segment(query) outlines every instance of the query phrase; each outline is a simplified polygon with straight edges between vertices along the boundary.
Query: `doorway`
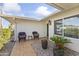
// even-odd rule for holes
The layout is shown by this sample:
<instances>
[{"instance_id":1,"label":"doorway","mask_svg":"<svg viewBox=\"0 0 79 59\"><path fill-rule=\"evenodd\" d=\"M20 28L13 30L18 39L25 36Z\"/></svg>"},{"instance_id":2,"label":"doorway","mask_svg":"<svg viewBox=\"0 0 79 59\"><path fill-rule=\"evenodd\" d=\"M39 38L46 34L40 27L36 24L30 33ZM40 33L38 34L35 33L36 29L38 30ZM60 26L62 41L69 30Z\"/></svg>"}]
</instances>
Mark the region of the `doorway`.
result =
<instances>
[{"instance_id":1,"label":"doorway","mask_svg":"<svg viewBox=\"0 0 79 59\"><path fill-rule=\"evenodd\" d=\"M49 36L49 24L47 24L47 39Z\"/></svg>"}]
</instances>

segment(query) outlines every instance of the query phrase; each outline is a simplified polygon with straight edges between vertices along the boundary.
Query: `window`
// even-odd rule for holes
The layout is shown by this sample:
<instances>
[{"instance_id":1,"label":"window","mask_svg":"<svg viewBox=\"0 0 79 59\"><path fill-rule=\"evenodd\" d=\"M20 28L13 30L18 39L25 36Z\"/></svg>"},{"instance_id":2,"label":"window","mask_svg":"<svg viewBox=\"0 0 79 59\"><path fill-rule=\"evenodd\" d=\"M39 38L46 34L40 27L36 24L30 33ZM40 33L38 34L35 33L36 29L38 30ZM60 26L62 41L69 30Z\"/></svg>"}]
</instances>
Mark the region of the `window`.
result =
<instances>
[{"instance_id":1,"label":"window","mask_svg":"<svg viewBox=\"0 0 79 59\"><path fill-rule=\"evenodd\" d=\"M63 35L67 37L75 38L79 38L79 17L78 16L74 16L74 17L65 18L62 23L62 21L63 20L59 20L55 21L55 25L54 23L55 27L55 34L59 35L59 32L63 34L60 35ZM60 28L60 30L58 32L57 30ZM57 22L60 21L61 23Z\"/></svg>"},{"instance_id":2,"label":"window","mask_svg":"<svg viewBox=\"0 0 79 59\"><path fill-rule=\"evenodd\" d=\"M73 17L65 19L64 20L64 36L75 38L79 38L79 17Z\"/></svg>"},{"instance_id":3,"label":"window","mask_svg":"<svg viewBox=\"0 0 79 59\"><path fill-rule=\"evenodd\" d=\"M62 19L60 20L58 20L54 22L55 26L54 24L55 29L54 27L55 31L54 29L55 34L62 35Z\"/></svg>"}]
</instances>

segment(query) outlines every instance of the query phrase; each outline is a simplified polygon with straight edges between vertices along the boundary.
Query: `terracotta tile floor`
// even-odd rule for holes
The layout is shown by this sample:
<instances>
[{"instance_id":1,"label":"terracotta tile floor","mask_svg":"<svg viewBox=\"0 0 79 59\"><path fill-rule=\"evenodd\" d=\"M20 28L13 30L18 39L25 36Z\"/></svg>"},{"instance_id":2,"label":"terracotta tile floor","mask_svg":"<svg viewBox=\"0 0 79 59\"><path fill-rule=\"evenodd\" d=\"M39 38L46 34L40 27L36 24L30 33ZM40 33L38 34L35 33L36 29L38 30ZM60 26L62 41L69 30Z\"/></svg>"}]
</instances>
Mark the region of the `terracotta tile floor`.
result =
<instances>
[{"instance_id":1,"label":"terracotta tile floor","mask_svg":"<svg viewBox=\"0 0 79 59\"><path fill-rule=\"evenodd\" d=\"M31 45L31 41L27 41L23 42L19 42L21 43L17 42L16 42L14 47L13 48L11 55L12 56L36 56L36 54L34 50Z\"/></svg>"}]
</instances>

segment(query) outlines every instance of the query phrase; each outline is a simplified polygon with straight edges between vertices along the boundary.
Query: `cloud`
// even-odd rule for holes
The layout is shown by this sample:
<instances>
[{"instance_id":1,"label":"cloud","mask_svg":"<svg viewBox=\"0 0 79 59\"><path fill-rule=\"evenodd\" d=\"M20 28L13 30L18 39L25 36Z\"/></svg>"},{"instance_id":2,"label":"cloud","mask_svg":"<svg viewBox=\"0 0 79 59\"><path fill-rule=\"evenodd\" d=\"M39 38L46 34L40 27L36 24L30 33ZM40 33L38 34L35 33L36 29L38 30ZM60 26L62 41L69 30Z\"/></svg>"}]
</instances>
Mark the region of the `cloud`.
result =
<instances>
[{"instance_id":1,"label":"cloud","mask_svg":"<svg viewBox=\"0 0 79 59\"><path fill-rule=\"evenodd\" d=\"M21 6L20 8L19 4L15 3L4 3L3 10L3 11L8 12L15 11L16 12L20 12L21 10Z\"/></svg>"},{"instance_id":2,"label":"cloud","mask_svg":"<svg viewBox=\"0 0 79 59\"><path fill-rule=\"evenodd\" d=\"M47 16L52 13L48 10L48 8L44 6L41 6L37 8L35 12L36 13L43 16Z\"/></svg>"},{"instance_id":3,"label":"cloud","mask_svg":"<svg viewBox=\"0 0 79 59\"><path fill-rule=\"evenodd\" d=\"M25 15L24 14L20 12L21 13L15 13L7 12L3 12L4 15L8 15L15 16L20 16L24 17Z\"/></svg>"},{"instance_id":4,"label":"cloud","mask_svg":"<svg viewBox=\"0 0 79 59\"><path fill-rule=\"evenodd\" d=\"M17 3L4 3L2 10L3 8L3 14L11 15L20 16L24 16L24 14L22 12L20 5Z\"/></svg>"},{"instance_id":5,"label":"cloud","mask_svg":"<svg viewBox=\"0 0 79 59\"><path fill-rule=\"evenodd\" d=\"M7 15L14 15L12 13L8 13L3 11L2 14Z\"/></svg>"}]
</instances>

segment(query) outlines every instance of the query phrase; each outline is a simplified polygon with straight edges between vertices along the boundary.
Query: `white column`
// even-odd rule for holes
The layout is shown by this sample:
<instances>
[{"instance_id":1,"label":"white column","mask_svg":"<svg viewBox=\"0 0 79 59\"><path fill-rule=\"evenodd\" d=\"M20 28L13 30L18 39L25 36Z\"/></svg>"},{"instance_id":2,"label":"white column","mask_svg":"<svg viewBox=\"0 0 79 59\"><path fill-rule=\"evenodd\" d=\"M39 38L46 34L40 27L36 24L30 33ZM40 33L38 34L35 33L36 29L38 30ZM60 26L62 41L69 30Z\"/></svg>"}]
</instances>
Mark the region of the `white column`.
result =
<instances>
[{"instance_id":1,"label":"white column","mask_svg":"<svg viewBox=\"0 0 79 59\"><path fill-rule=\"evenodd\" d=\"M14 41L17 41L17 27L16 18L14 18L14 26L15 24L14 29Z\"/></svg>"},{"instance_id":2,"label":"white column","mask_svg":"<svg viewBox=\"0 0 79 59\"><path fill-rule=\"evenodd\" d=\"M62 19L62 27L63 25L62 30L62 37L64 37L64 19Z\"/></svg>"}]
</instances>

